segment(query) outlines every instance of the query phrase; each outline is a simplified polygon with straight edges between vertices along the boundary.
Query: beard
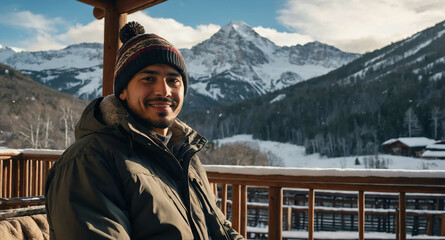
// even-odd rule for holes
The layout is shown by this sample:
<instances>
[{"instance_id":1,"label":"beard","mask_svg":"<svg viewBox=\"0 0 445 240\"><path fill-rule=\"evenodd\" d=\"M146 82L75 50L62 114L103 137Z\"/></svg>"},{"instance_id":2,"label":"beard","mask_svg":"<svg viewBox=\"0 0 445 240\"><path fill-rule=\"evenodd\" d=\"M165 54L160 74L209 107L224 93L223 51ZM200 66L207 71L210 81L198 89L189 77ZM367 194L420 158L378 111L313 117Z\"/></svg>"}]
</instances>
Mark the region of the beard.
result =
<instances>
[{"instance_id":1,"label":"beard","mask_svg":"<svg viewBox=\"0 0 445 240\"><path fill-rule=\"evenodd\" d=\"M158 115L160 119L161 120L155 120L148 118L144 118L144 120L149 126L162 129L167 128L171 126L175 120L175 118L168 120L166 118L168 114L169 113L163 112L159 112ZM155 97L157 98L152 98L146 99L143 104L147 107L149 106L151 102L159 102L159 101L163 102L167 102L171 104L171 109L172 107L173 111L179 106L178 102L170 98L166 97Z\"/></svg>"},{"instance_id":2,"label":"beard","mask_svg":"<svg viewBox=\"0 0 445 240\"><path fill-rule=\"evenodd\" d=\"M169 120L166 118L168 114L167 112L161 112L157 113L159 117L159 119L146 118L141 116L133 111L132 111L128 105L128 100L129 102L131 98L131 94L127 91L127 102L126 100L125 103L127 109L135 119L146 127L151 128L155 128L162 129L169 128L174 122L176 118L173 118ZM149 106L151 102L155 102L159 101L166 102L170 103L173 110L173 111L178 108L179 104L178 102L170 98L164 97L154 97L156 98L151 98L144 100L144 106L147 107Z\"/></svg>"},{"instance_id":3,"label":"beard","mask_svg":"<svg viewBox=\"0 0 445 240\"><path fill-rule=\"evenodd\" d=\"M158 121L148 118L140 118L148 127L162 129L168 128L172 125L175 120L175 118L168 120L164 117L168 116L166 112L160 112L162 113L158 113L158 115L160 118L160 120L156 120Z\"/></svg>"}]
</instances>

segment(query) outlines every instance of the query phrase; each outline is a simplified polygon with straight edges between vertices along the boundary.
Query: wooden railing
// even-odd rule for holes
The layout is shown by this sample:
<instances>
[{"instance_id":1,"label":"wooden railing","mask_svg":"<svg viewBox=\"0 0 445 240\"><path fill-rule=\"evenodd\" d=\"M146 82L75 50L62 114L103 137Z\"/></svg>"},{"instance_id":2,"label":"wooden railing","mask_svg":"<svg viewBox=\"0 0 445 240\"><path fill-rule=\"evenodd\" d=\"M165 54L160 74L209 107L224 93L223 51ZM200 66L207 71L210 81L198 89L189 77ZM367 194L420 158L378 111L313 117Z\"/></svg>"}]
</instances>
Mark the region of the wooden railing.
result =
<instances>
[{"instance_id":1,"label":"wooden railing","mask_svg":"<svg viewBox=\"0 0 445 240\"><path fill-rule=\"evenodd\" d=\"M406 193L413 193L445 193L445 171L419 171L397 170L354 170L332 169L300 169L269 167L222 166L205 166L209 179L216 194L218 188L216 184L221 184L221 209L225 213L227 201L227 184L232 185L232 226L243 235L247 237L247 186L264 186L269 188L269 197L268 208L269 214L268 239L283 239L283 188L299 188L308 189L308 234L307 239L314 239L315 190L330 190L357 191L358 221L358 229L357 238L361 240L365 239L365 192L372 192L398 193L399 202L398 209L398 223L396 234L397 239L406 240ZM445 226L442 219L442 233Z\"/></svg>"},{"instance_id":2,"label":"wooden railing","mask_svg":"<svg viewBox=\"0 0 445 240\"><path fill-rule=\"evenodd\" d=\"M0 149L0 198L28 197L33 196L40 196L44 194L44 187L45 181L48 171L56 160L57 160L63 151L51 150L35 150L31 149L27 150Z\"/></svg>"},{"instance_id":3,"label":"wooden railing","mask_svg":"<svg viewBox=\"0 0 445 240\"><path fill-rule=\"evenodd\" d=\"M358 239L365 239L365 202L366 192L397 193L399 201L397 213L398 217L398 224L396 233L397 239L406 240L406 218L407 214L406 199L406 194L414 193L429 194L434 193L445 194L445 171L371 170L317 169L300 169L272 167L224 166L205 166L209 179L215 192L220 188L221 204L221 210L227 215L228 189L229 184L231 188L231 218L233 227L243 235L247 236L247 188L254 186L268 187L268 224L267 233L268 239L283 239L283 188L290 188L307 189L308 201L307 239L314 239L315 199L317 190L357 191ZM19 150L0 150L0 198L7 198L11 203L11 198L20 197L39 196L43 195L45 179L49 169L63 151ZM442 219L442 231L445 231L444 221ZM0 208L2 203L9 201L0 201Z\"/></svg>"}]
</instances>

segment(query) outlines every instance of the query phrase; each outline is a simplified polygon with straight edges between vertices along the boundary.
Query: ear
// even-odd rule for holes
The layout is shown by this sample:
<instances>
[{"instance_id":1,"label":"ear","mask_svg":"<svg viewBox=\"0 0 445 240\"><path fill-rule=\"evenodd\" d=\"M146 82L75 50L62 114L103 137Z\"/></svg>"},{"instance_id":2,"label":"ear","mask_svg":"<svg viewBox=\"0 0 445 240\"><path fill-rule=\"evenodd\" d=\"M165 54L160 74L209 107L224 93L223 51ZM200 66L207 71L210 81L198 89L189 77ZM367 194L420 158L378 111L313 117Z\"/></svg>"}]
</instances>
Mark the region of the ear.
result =
<instances>
[{"instance_id":1,"label":"ear","mask_svg":"<svg viewBox=\"0 0 445 240\"><path fill-rule=\"evenodd\" d=\"M125 100L127 99L127 89L124 89L119 95L120 100L124 101Z\"/></svg>"}]
</instances>

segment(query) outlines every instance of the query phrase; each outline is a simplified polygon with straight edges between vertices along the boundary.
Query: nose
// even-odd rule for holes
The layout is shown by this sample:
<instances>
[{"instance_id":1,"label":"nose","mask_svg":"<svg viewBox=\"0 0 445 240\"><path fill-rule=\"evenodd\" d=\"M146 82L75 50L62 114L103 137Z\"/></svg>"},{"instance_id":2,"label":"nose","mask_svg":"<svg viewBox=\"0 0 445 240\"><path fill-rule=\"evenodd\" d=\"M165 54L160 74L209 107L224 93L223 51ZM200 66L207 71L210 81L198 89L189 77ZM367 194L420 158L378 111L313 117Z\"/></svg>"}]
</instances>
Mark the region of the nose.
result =
<instances>
[{"instance_id":1,"label":"nose","mask_svg":"<svg viewBox=\"0 0 445 240\"><path fill-rule=\"evenodd\" d=\"M157 96L166 97L171 96L171 89L167 82L165 78L163 79L158 80L154 86L154 94Z\"/></svg>"}]
</instances>

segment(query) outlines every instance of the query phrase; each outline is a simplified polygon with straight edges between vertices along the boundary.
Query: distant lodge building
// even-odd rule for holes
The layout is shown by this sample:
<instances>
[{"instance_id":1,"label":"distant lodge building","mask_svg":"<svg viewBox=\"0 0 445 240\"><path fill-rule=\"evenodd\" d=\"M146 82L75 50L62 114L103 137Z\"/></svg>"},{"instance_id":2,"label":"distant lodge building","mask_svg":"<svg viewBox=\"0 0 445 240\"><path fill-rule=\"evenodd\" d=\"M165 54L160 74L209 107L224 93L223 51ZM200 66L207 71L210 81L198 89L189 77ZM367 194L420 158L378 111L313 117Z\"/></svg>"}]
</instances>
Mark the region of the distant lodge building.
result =
<instances>
[{"instance_id":1,"label":"distant lodge building","mask_svg":"<svg viewBox=\"0 0 445 240\"><path fill-rule=\"evenodd\" d=\"M445 159L445 140L437 141L428 138L422 137L405 137L403 138L391 139L386 141L382 144L384 151L392 155L408 156L429 159Z\"/></svg>"},{"instance_id":2,"label":"distant lodge building","mask_svg":"<svg viewBox=\"0 0 445 240\"><path fill-rule=\"evenodd\" d=\"M438 141L433 144L427 145L424 152L422 153L421 158L430 159L445 159L445 140L440 140L442 141Z\"/></svg>"}]
</instances>

